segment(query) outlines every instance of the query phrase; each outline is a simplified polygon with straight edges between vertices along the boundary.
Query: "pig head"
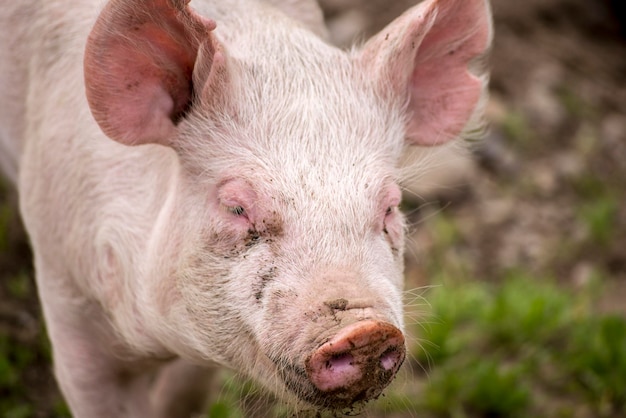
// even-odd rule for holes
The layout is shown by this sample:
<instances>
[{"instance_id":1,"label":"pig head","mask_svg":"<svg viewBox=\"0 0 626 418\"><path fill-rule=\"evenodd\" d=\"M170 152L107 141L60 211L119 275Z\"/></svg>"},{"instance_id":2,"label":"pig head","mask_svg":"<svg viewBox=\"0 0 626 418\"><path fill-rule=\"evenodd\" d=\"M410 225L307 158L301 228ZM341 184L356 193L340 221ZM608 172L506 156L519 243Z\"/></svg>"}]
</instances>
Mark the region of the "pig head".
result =
<instances>
[{"instance_id":1,"label":"pig head","mask_svg":"<svg viewBox=\"0 0 626 418\"><path fill-rule=\"evenodd\" d=\"M18 182L24 219L33 244L39 290L53 348L57 378L75 416L185 416L202 403L181 407L184 392L205 393L196 389L204 366L215 363L246 373L288 400L318 408L339 409L377 397L393 378L405 358L402 299L404 222L400 211L399 160L406 145L438 146L462 135L479 119L487 77L479 63L491 43L490 12L486 0L428 0L414 7L365 44L346 52L330 46L313 33L324 34L316 18L298 15L297 10L318 10L312 2L298 9L287 3L197 1L190 7L185 0L110 0L101 12L91 5L57 0L40 4L36 30L30 31L31 75L25 113ZM51 47L68 51L51 59Z\"/></svg>"}]
</instances>

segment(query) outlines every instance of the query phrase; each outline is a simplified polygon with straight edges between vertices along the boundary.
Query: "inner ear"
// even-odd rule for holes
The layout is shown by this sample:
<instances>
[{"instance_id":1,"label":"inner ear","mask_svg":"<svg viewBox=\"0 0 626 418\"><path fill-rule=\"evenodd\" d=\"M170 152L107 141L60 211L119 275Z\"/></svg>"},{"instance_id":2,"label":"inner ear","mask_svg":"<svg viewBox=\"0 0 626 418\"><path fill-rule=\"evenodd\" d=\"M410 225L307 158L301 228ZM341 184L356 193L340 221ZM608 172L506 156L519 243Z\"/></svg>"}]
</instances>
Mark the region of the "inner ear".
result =
<instances>
[{"instance_id":1,"label":"inner ear","mask_svg":"<svg viewBox=\"0 0 626 418\"><path fill-rule=\"evenodd\" d=\"M201 42L211 42L211 32L215 27L215 23L198 15L189 8L184 0L111 0L100 14L90 34L86 45L84 67L86 94L93 116L105 134L115 140L128 145L150 143L169 144L175 133L176 124L184 115L190 105L193 94L192 75Z\"/></svg>"},{"instance_id":2,"label":"inner ear","mask_svg":"<svg viewBox=\"0 0 626 418\"><path fill-rule=\"evenodd\" d=\"M380 90L387 94L391 93L404 99L408 97L406 137L409 143L415 145L439 145L457 137L464 129L480 107L481 99L486 92L487 73L476 75L471 73L469 68L472 63L485 55L490 47L492 36L491 14L488 0L427 0L410 9L384 29L367 43L361 55L362 61L368 68Z\"/></svg>"}]
</instances>

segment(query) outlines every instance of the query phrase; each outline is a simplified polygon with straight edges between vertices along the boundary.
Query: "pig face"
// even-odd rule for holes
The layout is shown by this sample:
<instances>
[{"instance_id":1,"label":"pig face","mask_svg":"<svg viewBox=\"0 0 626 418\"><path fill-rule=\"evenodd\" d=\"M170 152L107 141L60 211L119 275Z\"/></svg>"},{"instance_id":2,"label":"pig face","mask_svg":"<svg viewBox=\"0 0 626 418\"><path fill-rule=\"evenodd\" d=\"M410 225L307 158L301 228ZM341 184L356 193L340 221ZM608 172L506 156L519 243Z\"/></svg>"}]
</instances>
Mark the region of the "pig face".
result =
<instances>
[{"instance_id":1,"label":"pig face","mask_svg":"<svg viewBox=\"0 0 626 418\"><path fill-rule=\"evenodd\" d=\"M405 144L437 145L458 136L476 114L486 80L469 73L467 65L486 50L490 41L489 12L484 0L430 0L409 11L363 47L349 52L338 51L276 13L250 4L259 18L237 32L225 17L223 30L179 1L134 2L119 0L108 4L91 34L85 56L86 93L94 117L107 137L128 145L154 143L174 149L179 164L174 215L161 239L176 241L176 256L165 280L148 285L148 298L156 308L150 329L173 353L197 361L217 361L253 376L278 393L319 407L340 408L378 396L400 367L405 355L401 301L404 229L396 167Z\"/></svg>"},{"instance_id":2,"label":"pig face","mask_svg":"<svg viewBox=\"0 0 626 418\"><path fill-rule=\"evenodd\" d=\"M307 377L307 359L340 330L361 320L382 321L402 330L402 289L403 215L399 212L400 194L394 170L404 143L402 110L368 92L366 81L359 77L356 66L344 58L344 68L337 70L337 57L329 57L324 69L343 82L332 89L311 75L271 65L235 75L247 89L235 95L242 108L234 106L228 122L199 105L181 126L180 153L190 194L188 207L205 207L199 217L205 220L196 241L189 244L177 284L186 317L176 322L191 326L184 334L196 336L190 343L199 354L208 351L224 363L262 379L270 386L318 405L343 407L357 399L377 395L384 385L374 385L365 396L362 389L332 396L317 389ZM389 368L396 370L404 356L399 355ZM213 330L218 323L224 334L216 339ZM259 80L274 80L272 88L259 84Z\"/></svg>"}]
</instances>

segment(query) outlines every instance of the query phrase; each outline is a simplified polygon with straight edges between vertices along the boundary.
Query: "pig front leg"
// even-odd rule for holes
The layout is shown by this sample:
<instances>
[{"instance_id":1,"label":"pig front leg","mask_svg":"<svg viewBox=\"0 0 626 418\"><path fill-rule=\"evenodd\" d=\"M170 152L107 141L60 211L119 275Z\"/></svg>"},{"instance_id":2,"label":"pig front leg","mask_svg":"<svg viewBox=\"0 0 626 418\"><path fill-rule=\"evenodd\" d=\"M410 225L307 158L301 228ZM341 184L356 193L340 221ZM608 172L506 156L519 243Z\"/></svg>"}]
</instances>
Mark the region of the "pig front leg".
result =
<instances>
[{"instance_id":1,"label":"pig front leg","mask_svg":"<svg viewBox=\"0 0 626 418\"><path fill-rule=\"evenodd\" d=\"M162 366L151 393L152 406L155 412L152 416L160 418L179 417L189 417L202 412L206 407L206 402L216 369L201 367L179 358L174 360L167 364Z\"/></svg>"},{"instance_id":2,"label":"pig front leg","mask_svg":"<svg viewBox=\"0 0 626 418\"><path fill-rule=\"evenodd\" d=\"M109 344L103 340L100 328L104 323L90 320L91 312L84 312L82 316L69 315L67 309L62 311L45 297L43 303L48 326L48 333L52 343L55 375L62 391L75 417L79 418L84 417L102 418L109 417L153 417L149 401L150 376L143 372L133 371L125 364L114 358L109 352Z\"/></svg>"},{"instance_id":3,"label":"pig front leg","mask_svg":"<svg viewBox=\"0 0 626 418\"><path fill-rule=\"evenodd\" d=\"M120 340L100 306L87 300L65 277L69 277L68 273L60 273L61 269L54 269L53 264L36 260L38 286L53 352L55 377L75 418L141 418L182 417L189 416L202 401L198 401L197 391L176 404L176 409L172 406L176 398L186 389L193 385L205 388L203 384L207 379L199 376L197 369L181 361L169 361L150 359L135 354ZM190 412L173 415L168 412L173 410ZM188 376L187 388L183 387L184 376Z\"/></svg>"},{"instance_id":4,"label":"pig front leg","mask_svg":"<svg viewBox=\"0 0 626 418\"><path fill-rule=\"evenodd\" d=\"M102 418L118 417L155 418L190 417L204 409L214 369L200 367L178 358L168 361L138 358L119 348L124 344L118 341L98 307L86 307L81 303L62 297L58 294L53 295L42 286L44 311L47 319L49 336L52 343L56 378L75 417Z\"/></svg>"},{"instance_id":5,"label":"pig front leg","mask_svg":"<svg viewBox=\"0 0 626 418\"><path fill-rule=\"evenodd\" d=\"M76 417L164 418L181 417L190 417L202 412L205 406L213 374L210 369L200 368L179 358L157 368L147 366L135 371L130 364L121 363L104 355L93 341L80 336L74 330L71 334L67 332L60 332L60 339L55 339L58 349L55 353L55 372L62 389Z\"/></svg>"}]
</instances>

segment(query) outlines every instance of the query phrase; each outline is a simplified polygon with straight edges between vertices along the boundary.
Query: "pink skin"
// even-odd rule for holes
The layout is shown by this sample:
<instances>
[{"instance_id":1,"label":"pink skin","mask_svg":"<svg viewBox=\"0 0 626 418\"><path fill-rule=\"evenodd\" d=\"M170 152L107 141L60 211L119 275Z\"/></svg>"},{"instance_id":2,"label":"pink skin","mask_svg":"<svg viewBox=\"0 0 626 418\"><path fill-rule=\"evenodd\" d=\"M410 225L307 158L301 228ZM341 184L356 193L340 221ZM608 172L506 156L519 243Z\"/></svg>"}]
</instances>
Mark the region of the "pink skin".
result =
<instances>
[{"instance_id":1,"label":"pink skin","mask_svg":"<svg viewBox=\"0 0 626 418\"><path fill-rule=\"evenodd\" d=\"M315 1L194 0L192 9L186 0L111 0L101 9L101 0L23 0L0 7L0 50L0 163L19 188L20 206L35 256L38 288L53 349L56 376L74 416L92 418L189 416L202 410L214 365L226 366L255 379L298 407L341 409L377 397L396 375L405 355L402 308L404 223L400 210L399 161L406 145L432 146L454 139L473 124L481 109L488 76L472 66L488 50L492 35L488 0L427 0L412 8L361 47L345 52L323 41L322 15Z\"/></svg>"}]
</instances>

